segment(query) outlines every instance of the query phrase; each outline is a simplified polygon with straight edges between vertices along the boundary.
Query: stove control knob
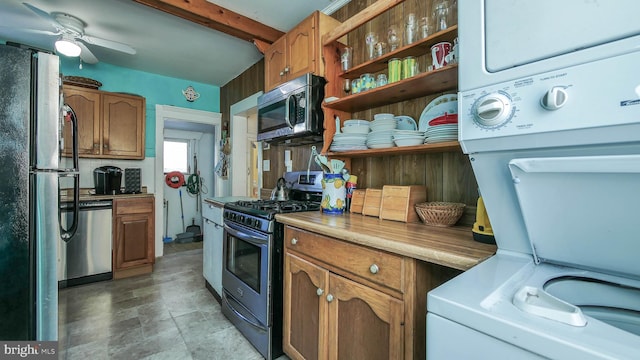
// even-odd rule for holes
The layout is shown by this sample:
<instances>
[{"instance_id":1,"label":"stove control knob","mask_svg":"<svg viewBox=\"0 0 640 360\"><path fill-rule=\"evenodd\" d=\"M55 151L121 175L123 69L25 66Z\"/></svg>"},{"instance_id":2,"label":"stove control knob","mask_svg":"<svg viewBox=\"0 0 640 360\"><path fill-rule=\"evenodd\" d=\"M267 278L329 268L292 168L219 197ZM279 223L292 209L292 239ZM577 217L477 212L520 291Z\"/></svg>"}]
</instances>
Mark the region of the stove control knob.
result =
<instances>
[{"instance_id":1,"label":"stove control knob","mask_svg":"<svg viewBox=\"0 0 640 360\"><path fill-rule=\"evenodd\" d=\"M296 245L298 241L298 239L296 238L292 238L291 240L291 244L294 245Z\"/></svg>"},{"instance_id":2,"label":"stove control knob","mask_svg":"<svg viewBox=\"0 0 640 360\"><path fill-rule=\"evenodd\" d=\"M548 110L556 110L564 106L568 99L568 94L565 86L553 86L541 99L541 103L542 107Z\"/></svg>"},{"instance_id":3,"label":"stove control knob","mask_svg":"<svg viewBox=\"0 0 640 360\"><path fill-rule=\"evenodd\" d=\"M497 128L508 122L513 116L515 109L510 96L506 92L501 91L488 94L481 97L474 103L473 108L474 121L483 128Z\"/></svg>"}]
</instances>

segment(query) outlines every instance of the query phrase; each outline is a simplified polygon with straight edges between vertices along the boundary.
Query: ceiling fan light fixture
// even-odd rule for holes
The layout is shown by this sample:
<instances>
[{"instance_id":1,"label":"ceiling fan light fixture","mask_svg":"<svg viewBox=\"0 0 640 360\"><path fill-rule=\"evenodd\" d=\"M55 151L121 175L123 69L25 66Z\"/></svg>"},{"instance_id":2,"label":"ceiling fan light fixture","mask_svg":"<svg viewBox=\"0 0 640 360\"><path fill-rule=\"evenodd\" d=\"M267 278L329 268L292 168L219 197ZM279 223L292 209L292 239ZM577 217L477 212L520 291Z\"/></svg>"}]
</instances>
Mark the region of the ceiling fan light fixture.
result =
<instances>
[{"instance_id":1,"label":"ceiling fan light fixture","mask_svg":"<svg viewBox=\"0 0 640 360\"><path fill-rule=\"evenodd\" d=\"M66 37L62 37L55 42L55 48L57 52L66 56L73 57L78 57L81 52L80 46L76 44L74 40Z\"/></svg>"}]
</instances>

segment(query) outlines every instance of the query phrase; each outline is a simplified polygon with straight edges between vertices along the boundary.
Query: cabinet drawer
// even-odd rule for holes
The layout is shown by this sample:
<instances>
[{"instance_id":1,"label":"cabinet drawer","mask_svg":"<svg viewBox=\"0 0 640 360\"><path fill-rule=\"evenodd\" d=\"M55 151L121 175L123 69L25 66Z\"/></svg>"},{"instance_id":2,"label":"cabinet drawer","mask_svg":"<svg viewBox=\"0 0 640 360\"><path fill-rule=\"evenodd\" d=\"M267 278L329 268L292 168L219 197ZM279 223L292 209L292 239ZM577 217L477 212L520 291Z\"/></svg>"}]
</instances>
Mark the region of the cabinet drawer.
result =
<instances>
[{"instance_id":1,"label":"cabinet drawer","mask_svg":"<svg viewBox=\"0 0 640 360\"><path fill-rule=\"evenodd\" d=\"M214 205L207 201L202 201L202 214L203 218L208 219L222 225L223 217L222 213L223 211L222 207Z\"/></svg>"},{"instance_id":2,"label":"cabinet drawer","mask_svg":"<svg viewBox=\"0 0 640 360\"><path fill-rule=\"evenodd\" d=\"M140 214L151 213L155 210L153 209L154 203L153 198L133 198L129 199L116 199L114 202L114 209L115 215L134 214Z\"/></svg>"},{"instance_id":3,"label":"cabinet drawer","mask_svg":"<svg viewBox=\"0 0 640 360\"><path fill-rule=\"evenodd\" d=\"M403 257L385 252L311 233L287 226L285 234L285 244L286 248L319 260L325 263L389 288L402 292L403 278Z\"/></svg>"}]
</instances>

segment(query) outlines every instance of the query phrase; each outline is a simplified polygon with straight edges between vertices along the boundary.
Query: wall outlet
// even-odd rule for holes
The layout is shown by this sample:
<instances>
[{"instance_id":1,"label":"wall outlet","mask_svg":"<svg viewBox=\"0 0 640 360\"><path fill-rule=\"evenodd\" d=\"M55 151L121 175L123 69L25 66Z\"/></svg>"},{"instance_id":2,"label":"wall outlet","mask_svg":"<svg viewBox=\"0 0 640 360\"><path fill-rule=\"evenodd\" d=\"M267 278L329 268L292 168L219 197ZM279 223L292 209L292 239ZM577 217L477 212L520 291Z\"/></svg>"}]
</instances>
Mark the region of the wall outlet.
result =
<instances>
[{"instance_id":1,"label":"wall outlet","mask_svg":"<svg viewBox=\"0 0 640 360\"><path fill-rule=\"evenodd\" d=\"M263 172L269 172L270 170L270 160L268 159L264 160L263 161L262 168Z\"/></svg>"}]
</instances>

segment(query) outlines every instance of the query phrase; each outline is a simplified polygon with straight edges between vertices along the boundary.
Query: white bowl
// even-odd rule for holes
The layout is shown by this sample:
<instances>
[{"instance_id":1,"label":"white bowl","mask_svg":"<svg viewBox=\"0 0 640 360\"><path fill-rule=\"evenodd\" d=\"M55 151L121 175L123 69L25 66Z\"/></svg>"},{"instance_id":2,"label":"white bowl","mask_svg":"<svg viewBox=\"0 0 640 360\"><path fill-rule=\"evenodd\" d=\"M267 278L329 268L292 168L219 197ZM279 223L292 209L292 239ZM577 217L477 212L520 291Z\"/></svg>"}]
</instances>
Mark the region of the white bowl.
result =
<instances>
[{"instance_id":1,"label":"white bowl","mask_svg":"<svg viewBox=\"0 0 640 360\"><path fill-rule=\"evenodd\" d=\"M414 146L418 145L423 144L424 140L424 138L405 138L401 139L394 139L395 144L399 147L406 146Z\"/></svg>"},{"instance_id":2,"label":"white bowl","mask_svg":"<svg viewBox=\"0 0 640 360\"><path fill-rule=\"evenodd\" d=\"M369 127L359 126L346 126L342 128L342 132L346 134L368 134L370 130Z\"/></svg>"},{"instance_id":3,"label":"white bowl","mask_svg":"<svg viewBox=\"0 0 640 360\"><path fill-rule=\"evenodd\" d=\"M358 126L369 127L370 123L370 122L366 120L352 119L353 120L348 120L344 121L344 125L345 127Z\"/></svg>"},{"instance_id":4,"label":"white bowl","mask_svg":"<svg viewBox=\"0 0 640 360\"><path fill-rule=\"evenodd\" d=\"M385 119L391 118L392 120L395 116L396 115L389 113L380 113L378 114L374 114L374 120Z\"/></svg>"}]
</instances>

